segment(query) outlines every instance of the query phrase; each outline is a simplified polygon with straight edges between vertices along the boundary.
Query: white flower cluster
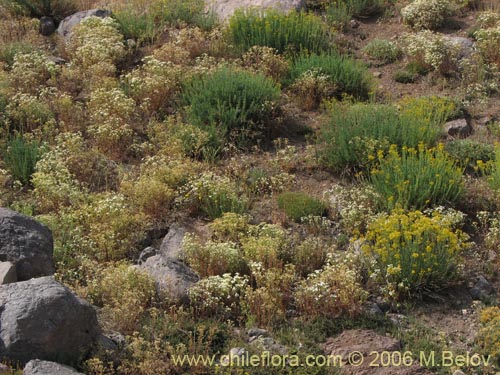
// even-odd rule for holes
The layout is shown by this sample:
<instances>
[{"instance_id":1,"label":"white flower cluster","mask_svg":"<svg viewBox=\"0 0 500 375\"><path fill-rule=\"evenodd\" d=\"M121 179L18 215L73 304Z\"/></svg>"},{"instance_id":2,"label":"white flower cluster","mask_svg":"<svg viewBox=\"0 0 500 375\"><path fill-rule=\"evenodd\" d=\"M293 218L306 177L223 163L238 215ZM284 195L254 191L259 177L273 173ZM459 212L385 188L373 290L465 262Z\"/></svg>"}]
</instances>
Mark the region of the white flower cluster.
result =
<instances>
[{"instance_id":1,"label":"white flower cluster","mask_svg":"<svg viewBox=\"0 0 500 375\"><path fill-rule=\"evenodd\" d=\"M14 58L14 60L10 74L10 78L14 86L15 85L18 92L22 91L28 93L36 93L46 84L49 79L54 79L56 75L59 71L59 67L53 62L49 60L45 54L41 52L33 52L29 53L17 53Z\"/></svg>"},{"instance_id":2,"label":"white flower cluster","mask_svg":"<svg viewBox=\"0 0 500 375\"><path fill-rule=\"evenodd\" d=\"M457 63L457 58L460 51L460 46L440 34L427 30L416 33L407 33L402 36L402 47L406 55L411 59L419 63L430 67L439 72L446 72L452 70Z\"/></svg>"},{"instance_id":3,"label":"white flower cluster","mask_svg":"<svg viewBox=\"0 0 500 375\"><path fill-rule=\"evenodd\" d=\"M110 73L114 71L114 66L126 53L123 35L120 33L118 23L112 18L108 17L104 18L94 17L88 17L81 22L74 30L68 43L67 50L70 55L72 62L83 68L87 68L99 64L104 64L109 66Z\"/></svg>"},{"instance_id":4,"label":"white flower cluster","mask_svg":"<svg viewBox=\"0 0 500 375\"><path fill-rule=\"evenodd\" d=\"M248 277L237 274L233 275L227 273L221 276L212 276L201 280L196 284L190 288L188 293L191 302L194 308L200 315L207 316L214 316L223 317L228 319L232 317L238 317L241 311L241 303L244 299L245 291L248 285Z\"/></svg>"},{"instance_id":5,"label":"white flower cluster","mask_svg":"<svg viewBox=\"0 0 500 375\"><path fill-rule=\"evenodd\" d=\"M445 18L451 14L451 4L449 0L415 0L401 10L401 12L404 22L417 30L426 29L434 30L442 26Z\"/></svg>"}]
</instances>

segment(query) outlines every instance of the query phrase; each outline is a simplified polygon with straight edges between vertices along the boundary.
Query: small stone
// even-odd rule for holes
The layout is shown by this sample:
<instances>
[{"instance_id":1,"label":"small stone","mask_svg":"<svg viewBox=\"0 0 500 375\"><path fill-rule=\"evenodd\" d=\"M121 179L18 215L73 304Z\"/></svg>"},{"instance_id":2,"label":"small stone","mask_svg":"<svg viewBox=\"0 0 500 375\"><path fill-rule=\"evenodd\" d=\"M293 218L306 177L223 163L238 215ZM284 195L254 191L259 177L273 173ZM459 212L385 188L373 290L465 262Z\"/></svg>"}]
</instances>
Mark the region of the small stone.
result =
<instances>
[{"instance_id":1,"label":"small stone","mask_svg":"<svg viewBox=\"0 0 500 375\"><path fill-rule=\"evenodd\" d=\"M247 350L245 348L241 347L235 347L230 349L229 354L229 355L225 357L220 361L223 366L227 366L233 363L237 364L240 362L235 358L242 358L247 354Z\"/></svg>"},{"instance_id":2,"label":"small stone","mask_svg":"<svg viewBox=\"0 0 500 375\"><path fill-rule=\"evenodd\" d=\"M49 36L55 32L56 28L53 18L45 16L44 16L40 18L39 31L43 36Z\"/></svg>"},{"instance_id":3,"label":"small stone","mask_svg":"<svg viewBox=\"0 0 500 375\"><path fill-rule=\"evenodd\" d=\"M2 285L17 282L17 276L16 269L14 264L10 262L0 262L0 285Z\"/></svg>"},{"instance_id":4,"label":"small stone","mask_svg":"<svg viewBox=\"0 0 500 375\"><path fill-rule=\"evenodd\" d=\"M250 338L254 337L265 336L263 337L269 336L269 334L267 330L258 328L250 328L247 333Z\"/></svg>"},{"instance_id":5,"label":"small stone","mask_svg":"<svg viewBox=\"0 0 500 375\"><path fill-rule=\"evenodd\" d=\"M349 24L352 29L356 29L359 28L360 24L357 20L353 19L351 20L350 20Z\"/></svg>"},{"instance_id":6,"label":"small stone","mask_svg":"<svg viewBox=\"0 0 500 375\"><path fill-rule=\"evenodd\" d=\"M449 136L454 137L458 137L463 138L469 136L472 132L472 128L469 124L465 118L461 119L459 119L450 121L446 123L445 122L444 129L445 131Z\"/></svg>"},{"instance_id":7,"label":"small stone","mask_svg":"<svg viewBox=\"0 0 500 375\"><path fill-rule=\"evenodd\" d=\"M480 300L486 297L490 296L494 293L494 289L490 283L482 275L480 276L479 276L477 281L473 288L470 291L471 296L476 300Z\"/></svg>"},{"instance_id":8,"label":"small stone","mask_svg":"<svg viewBox=\"0 0 500 375\"><path fill-rule=\"evenodd\" d=\"M464 372L460 370L455 370L457 371L454 371L453 375L465 375L465 374Z\"/></svg>"},{"instance_id":9,"label":"small stone","mask_svg":"<svg viewBox=\"0 0 500 375\"><path fill-rule=\"evenodd\" d=\"M377 303L371 302L369 301L365 303L364 307L364 311L367 315L376 316L380 316L380 317L384 316L384 313Z\"/></svg>"},{"instance_id":10,"label":"small stone","mask_svg":"<svg viewBox=\"0 0 500 375\"><path fill-rule=\"evenodd\" d=\"M382 78L382 73L380 72L373 72L373 77L378 79Z\"/></svg>"}]
</instances>

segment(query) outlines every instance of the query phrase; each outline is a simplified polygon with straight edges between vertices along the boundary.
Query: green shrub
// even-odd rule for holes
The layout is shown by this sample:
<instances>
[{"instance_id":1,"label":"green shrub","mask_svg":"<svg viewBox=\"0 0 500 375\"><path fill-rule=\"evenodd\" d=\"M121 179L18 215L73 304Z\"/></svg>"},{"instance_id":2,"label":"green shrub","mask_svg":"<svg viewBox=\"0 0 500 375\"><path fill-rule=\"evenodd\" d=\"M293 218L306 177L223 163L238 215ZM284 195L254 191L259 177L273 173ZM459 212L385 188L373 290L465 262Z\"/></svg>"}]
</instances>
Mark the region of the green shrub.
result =
<instances>
[{"instance_id":1,"label":"green shrub","mask_svg":"<svg viewBox=\"0 0 500 375\"><path fill-rule=\"evenodd\" d=\"M388 40L380 39L374 39L367 44L363 49L363 52L371 58L376 60L383 64L391 63L399 59L402 55L402 50L394 43Z\"/></svg>"},{"instance_id":2,"label":"green shrub","mask_svg":"<svg viewBox=\"0 0 500 375\"><path fill-rule=\"evenodd\" d=\"M429 69L425 66L419 63L415 62L411 62L406 65L404 69L399 70L395 72L393 77L396 82L403 83L412 83L416 82L419 77L425 75L429 72Z\"/></svg>"},{"instance_id":3,"label":"green shrub","mask_svg":"<svg viewBox=\"0 0 500 375\"><path fill-rule=\"evenodd\" d=\"M346 170L364 170L374 161L377 150L387 150L392 143L401 146L416 147L421 141L430 146L438 140L441 130L435 119L438 115L428 118L416 116L412 111L399 111L396 107L388 105L366 104L356 104L347 108L337 106L331 111L330 122L321 130L318 141L320 145L320 161L326 166L338 172Z\"/></svg>"},{"instance_id":4,"label":"green shrub","mask_svg":"<svg viewBox=\"0 0 500 375\"><path fill-rule=\"evenodd\" d=\"M187 24L197 26L204 30L209 30L213 28L217 21L216 16L210 13L206 15L205 10L205 2L197 0L166 0L159 3L159 7L156 11L161 20L171 25L176 25L184 23Z\"/></svg>"},{"instance_id":5,"label":"green shrub","mask_svg":"<svg viewBox=\"0 0 500 375\"><path fill-rule=\"evenodd\" d=\"M299 223L301 218L311 215L318 216L323 216L326 211L326 205L321 201L301 192L286 192L288 193L283 193L278 196L278 205L280 209L284 210L288 218Z\"/></svg>"},{"instance_id":6,"label":"green shrub","mask_svg":"<svg viewBox=\"0 0 500 375\"><path fill-rule=\"evenodd\" d=\"M290 72L290 83L302 77L308 72L313 71L317 73L328 77L329 81L335 88L334 95L340 98L342 94L351 95L359 99L367 99L371 88L371 78L366 68L363 64L346 57L333 53L326 54L303 56L299 57L294 63Z\"/></svg>"},{"instance_id":7,"label":"green shrub","mask_svg":"<svg viewBox=\"0 0 500 375\"><path fill-rule=\"evenodd\" d=\"M306 50L312 53L318 53L330 48L327 28L320 18L312 14L293 12L286 14L281 13L277 11L270 10L265 12L249 11L238 11L231 17L227 31L230 42L242 51L246 51L254 46L265 46L273 48L282 53L286 51L297 52Z\"/></svg>"},{"instance_id":8,"label":"green shrub","mask_svg":"<svg viewBox=\"0 0 500 375\"><path fill-rule=\"evenodd\" d=\"M23 137L18 136L9 141L7 145L7 149L5 153L4 160L13 177L24 185L28 185L31 180L31 175L34 173L36 164L40 157L39 146L38 142L34 141L26 141Z\"/></svg>"},{"instance_id":9,"label":"green shrub","mask_svg":"<svg viewBox=\"0 0 500 375\"><path fill-rule=\"evenodd\" d=\"M459 230L454 229L444 216L437 211L430 218L419 211L415 211L406 213L400 209L389 214L382 216L369 224L366 235L360 239L365 242L362 248L363 253L374 258L372 277L381 283L384 291L391 298L398 299L412 296L426 291L443 287L457 275L461 251L467 247L466 241L468 237Z\"/></svg>"},{"instance_id":10,"label":"green shrub","mask_svg":"<svg viewBox=\"0 0 500 375\"><path fill-rule=\"evenodd\" d=\"M13 42L0 46L0 61L5 62L9 68L13 65L15 56L19 53L22 54L28 54L33 51L34 47L31 44L23 42Z\"/></svg>"},{"instance_id":11,"label":"green shrub","mask_svg":"<svg viewBox=\"0 0 500 375\"><path fill-rule=\"evenodd\" d=\"M58 21L62 20L65 17L77 11L76 3L72 0L1 0L0 5L4 6L15 14L28 16L30 17L39 18L43 16L52 16Z\"/></svg>"},{"instance_id":12,"label":"green shrub","mask_svg":"<svg viewBox=\"0 0 500 375\"><path fill-rule=\"evenodd\" d=\"M465 169L466 173L476 174L480 173L480 166L484 163L488 163L495 159L495 153L493 145L471 140L455 140L446 144L445 149L452 158L456 161L458 165Z\"/></svg>"},{"instance_id":13,"label":"green shrub","mask_svg":"<svg viewBox=\"0 0 500 375\"><path fill-rule=\"evenodd\" d=\"M495 152L495 156L490 165L486 167L489 172L490 172L490 176L488 176L488 181L491 187L496 190L500 190L500 147L496 145L494 152Z\"/></svg>"},{"instance_id":14,"label":"green shrub","mask_svg":"<svg viewBox=\"0 0 500 375\"><path fill-rule=\"evenodd\" d=\"M254 137L256 132L262 130L271 115L273 104L279 97L281 91L272 80L262 75L228 68L222 68L213 73L200 78L195 78L184 87L184 102L188 105L187 116L191 123L208 132L209 140L209 146L218 152L230 142L242 146Z\"/></svg>"},{"instance_id":15,"label":"green shrub","mask_svg":"<svg viewBox=\"0 0 500 375\"><path fill-rule=\"evenodd\" d=\"M393 145L385 157L381 151L379 155L379 166L371 171L371 183L382 198L381 204L388 209L399 207L406 209L421 209L434 205L452 204L458 200L463 192L462 169L456 166L446 153L442 144L432 149L427 149L422 143L418 149L403 147L401 153L397 152L397 147Z\"/></svg>"},{"instance_id":16,"label":"green shrub","mask_svg":"<svg viewBox=\"0 0 500 375\"><path fill-rule=\"evenodd\" d=\"M113 16L119 24L121 33L125 36L126 39L133 39L137 41L139 45L146 43L153 43L159 35L162 30L163 25L157 21L157 18L155 14L148 12L139 12L135 9L131 7L124 7L121 9L113 11Z\"/></svg>"},{"instance_id":17,"label":"green shrub","mask_svg":"<svg viewBox=\"0 0 500 375\"><path fill-rule=\"evenodd\" d=\"M326 6L327 20L336 27L341 29L347 26L348 22L352 19L353 16L362 17L370 16L379 12L382 10L386 2L385 0L330 0Z\"/></svg>"}]
</instances>

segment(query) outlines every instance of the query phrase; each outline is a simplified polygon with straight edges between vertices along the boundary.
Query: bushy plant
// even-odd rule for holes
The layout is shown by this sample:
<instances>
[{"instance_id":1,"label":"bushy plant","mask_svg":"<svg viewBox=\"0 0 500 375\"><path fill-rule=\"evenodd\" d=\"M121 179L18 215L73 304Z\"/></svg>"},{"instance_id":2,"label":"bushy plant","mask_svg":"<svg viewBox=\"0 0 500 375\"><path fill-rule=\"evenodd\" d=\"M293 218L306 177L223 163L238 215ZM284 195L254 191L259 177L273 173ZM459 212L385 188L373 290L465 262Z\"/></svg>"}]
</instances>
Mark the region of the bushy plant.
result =
<instances>
[{"instance_id":1,"label":"bushy plant","mask_svg":"<svg viewBox=\"0 0 500 375\"><path fill-rule=\"evenodd\" d=\"M252 276L255 281L255 288L248 287L245 294L245 305L249 315L260 326L266 326L283 322L286 317L286 313L292 301L292 295L293 285L296 279L295 268L291 263L283 268L274 268L268 269L264 267L258 261L250 264L252 272Z\"/></svg>"},{"instance_id":2,"label":"bushy plant","mask_svg":"<svg viewBox=\"0 0 500 375\"><path fill-rule=\"evenodd\" d=\"M500 52L498 46L500 43L500 23L495 26L479 30L474 33L474 37L477 39L476 46L481 55L485 60L487 62L496 64L500 66Z\"/></svg>"},{"instance_id":3,"label":"bushy plant","mask_svg":"<svg viewBox=\"0 0 500 375\"><path fill-rule=\"evenodd\" d=\"M238 275L225 274L220 276L212 276L201 280L188 290L189 297L195 316L202 317L214 317L224 321L230 319L237 320L241 318L243 308L242 303L248 283L247 277Z\"/></svg>"},{"instance_id":4,"label":"bushy plant","mask_svg":"<svg viewBox=\"0 0 500 375\"><path fill-rule=\"evenodd\" d=\"M289 233L276 225L262 223L257 226L250 227L245 237L241 239L243 253L249 264L253 263L257 263L265 269L280 268L289 260L291 260L291 253L289 237Z\"/></svg>"},{"instance_id":5,"label":"bushy plant","mask_svg":"<svg viewBox=\"0 0 500 375\"><path fill-rule=\"evenodd\" d=\"M447 114L444 108L438 108L434 111L431 105L423 116L418 116L421 106L412 107L409 105L399 112L395 106L372 104L356 104L348 107L337 106L332 109L330 115L330 121L321 131L318 141L320 145L319 155L321 163L338 172L353 170L361 170L366 169L374 162L376 153L380 150L387 150L390 144L396 144L400 146L415 147L422 142L427 145L432 145L438 138L441 132L441 125Z\"/></svg>"},{"instance_id":6,"label":"bushy plant","mask_svg":"<svg viewBox=\"0 0 500 375\"><path fill-rule=\"evenodd\" d=\"M296 246L293 250L293 264L295 265L297 273L303 277L307 277L311 273L322 268L326 264L327 255L332 249L321 239L317 237L307 237L306 239Z\"/></svg>"},{"instance_id":7,"label":"bushy plant","mask_svg":"<svg viewBox=\"0 0 500 375\"><path fill-rule=\"evenodd\" d=\"M289 88L290 90L296 98L297 104L300 109L307 111L309 111L317 109L323 100L334 96L338 88L328 75L322 73L318 70L310 70L305 72L298 78L295 81Z\"/></svg>"},{"instance_id":8,"label":"bushy plant","mask_svg":"<svg viewBox=\"0 0 500 375\"><path fill-rule=\"evenodd\" d=\"M191 236L186 236L183 241L182 247L185 254L185 258L188 264L202 277L222 275L228 272L232 274L245 272L246 265L237 245L230 242L222 242L220 243L209 241L203 244Z\"/></svg>"},{"instance_id":9,"label":"bushy plant","mask_svg":"<svg viewBox=\"0 0 500 375\"><path fill-rule=\"evenodd\" d=\"M207 131L209 135L209 146L219 153L228 143L233 142L239 145L243 145L254 137L254 133L262 129L270 118L274 103L279 97L280 91L273 81L263 75L227 68L222 68L213 73L200 78L193 79L184 89L184 100L188 107L187 112L188 119L195 125Z\"/></svg>"},{"instance_id":10,"label":"bushy plant","mask_svg":"<svg viewBox=\"0 0 500 375\"><path fill-rule=\"evenodd\" d=\"M306 318L311 319L319 317L325 317L329 318L347 315L353 317L361 312L361 308L368 294L363 289L360 275L350 258L352 254L343 254L343 257L338 256L333 258L323 269L317 270L309 275L306 280L299 283L294 293L294 297L300 314Z\"/></svg>"},{"instance_id":11,"label":"bushy plant","mask_svg":"<svg viewBox=\"0 0 500 375\"><path fill-rule=\"evenodd\" d=\"M19 181L24 185L30 184L31 180L31 176L35 170L35 166L40 157L40 150L38 142L34 141L29 141L20 136L17 136L8 142L4 157L5 163L14 178Z\"/></svg>"},{"instance_id":12,"label":"bushy plant","mask_svg":"<svg viewBox=\"0 0 500 375\"><path fill-rule=\"evenodd\" d=\"M442 26L445 19L452 13L450 0L415 0L401 10L403 21L412 27L418 30L425 29L434 30Z\"/></svg>"},{"instance_id":13,"label":"bushy plant","mask_svg":"<svg viewBox=\"0 0 500 375\"><path fill-rule=\"evenodd\" d=\"M300 192L287 192L279 195L277 199L278 205L280 209L284 210L288 218L296 222L300 222L301 218L311 215L318 216L323 216L326 211L326 205L321 201L307 194Z\"/></svg>"},{"instance_id":14,"label":"bushy plant","mask_svg":"<svg viewBox=\"0 0 500 375\"><path fill-rule=\"evenodd\" d=\"M27 54L33 51L35 47L29 43L15 41L17 42L12 42L4 44L0 47L0 61L5 63L9 69L13 65L15 56L18 54Z\"/></svg>"},{"instance_id":15,"label":"bushy plant","mask_svg":"<svg viewBox=\"0 0 500 375\"><path fill-rule=\"evenodd\" d=\"M248 200L238 187L232 180L225 176L220 176L207 172L190 181L185 187L185 191L179 201L180 205L190 206L191 209L200 211L211 219L221 217L224 213L229 212L244 214L248 208L249 204Z\"/></svg>"},{"instance_id":16,"label":"bushy plant","mask_svg":"<svg viewBox=\"0 0 500 375\"><path fill-rule=\"evenodd\" d=\"M400 153L394 144L386 156L379 152L379 165L371 171L371 182L375 190L382 198L382 206L389 208L400 207L407 209L422 209L433 205L452 204L458 200L463 192L462 169L451 160L444 150L444 145L440 144L435 148L428 149L422 144L415 148L403 147Z\"/></svg>"},{"instance_id":17,"label":"bushy plant","mask_svg":"<svg viewBox=\"0 0 500 375\"><path fill-rule=\"evenodd\" d=\"M5 111L4 112L8 119L12 129L22 134L35 131L46 131L54 127L56 123L54 114L46 102L34 95L22 93L18 93L11 97L8 104L5 107Z\"/></svg>"},{"instance_id":18,"label":"bushy plant","mask_svg":"<svg viewBox=\"0 0 500 375\"><path fill-rule=\"evenodd\" d=\"M420 69L427 70L434 70L441 74L449 74L458 70L457 60L460 48L459 45L440 34L427 30L416 33L407 33L402 36L402 48L409 61L420 66Z\"/></svg>"},{"instance_id":19,"label":"bushy plant","mask_svg":"<svg viewBox=\"0 0 500 375\"><path fill-rule=\"evenodd\" d=\"M228 212L223 214L220 218L215 219L209 226L213 233L213 235L216 239L226 241L232 241L236 242L240 240L246 234L249 227L249 217L245 215L242 215L235 213Z\"/></svg>"},{"instance_id":20,"label":"bushy plant","mask_svg":"<svg viewBox=\"0 0 500 375\"><path fill-rule=\"evenodd\" d=\"M500 22L500 13L493 10L489 10L489 11L480 12L477 17L477 22L479 26L483 29L484 29L497 26Z\"/></svg>"},{"instance_id":21,"label":"bushy plant","mask_svg":"<svg viewBox=\"0 0 500 375\"><path fill-rule=\"evenodd\" d=\"M495 154L494 158L490 164L482 168L489 172L488 181L491 187L496 190L500 190L500 147L496 146L494 150Z\"/></svg>"},{"instance_id":22,"label":"bushy plant","mask_svg":"<svg viewBox=\"0 0 500 375\"><path fill-rule=\"evenodd\" d=\"M153 303L156 293L154 281L150 275L131 266L125 263L119 263L106 266L100 266L94 267L85 291L86 297L92 304L102 307L101 316L107 320L113 322L112 329L117 329L124 333L132 333L138 328L141 316ZM120 285L119 289L115 285Z\"/></svg>"},{"instance_id":23,"label":"bushy plant","mask_svg":"<svg viewBox=\"0 0 500 375\"><path fill-rule=\"evenodd\" d=\"M113 19L109 17L104 18L94 17L87 17L73 30L71 37L66 46L66 50L71 58L72 63L84 69L88 69L94 66L99 66L99 71L112 75L115 71L115 64L122 59L125 55L124 37L119 30L119 24Z\"/></svg>"},{"instance_id":24,"label":"bushy plant","mask_svg":"<svg viewBox=\"0 0 500 375\"><path fill-rule=\"evenodd\" d=\"M347 26L348 22L354 17L365 17L373 15L381 11L386 4L386 0L329 0L325 2L326 10L327 20L337 28L341 29Z\"/></svg>"},{"instance_id":25,"label":"bushy plant","mask_svg":"<svg viewBox=\"0 0 500 375\"><path fill-rule=\"evenodd\" d=\"M306 73L312 71L327 77L330 84L336 89L332 93L339 98L343 94L350 95L360 99L366 99L371 89L371 80L367 70L364 65L349 58L332 53L327 54L313 55L308 56L304 55L298 58L294 63L290 72L290 83L295 81L300 78Z\"/></svg>"},{"instance_id":26,"label":"bushy plant","mask_svg":"<svg viewBox=\"0 0 500 375\"><path fill-rule=\"evenodd\" d=\"M386 64L394 62L399 59L402 55L402 51L400 47L396 44L388 40L382 39L373 39L363 48L363 52L372 59L376 60L382 64Z\"/></svg>"},{"instance_id":27,"label":"bushy plant","mask_svg":"<svg viewBox=\"0 0 500 375\"><path fill-rule=\"evenodd\" d=\"M53 82L59 69L54 62L49 61L48 56L41 52L30 52L28 53L19 53L14 56L10 77L11 83L18 91L18 93L22 92L32 94L37 94L51 79Z\"/></svg>"},{"instance_id":28,"label":"bushy plant","mask_svg":"<svg viewBox=\"0 0 500 375\"><path fill-rule=\"evenodd\" d=\"M396 210L391 213L378 218L369 225L365 236L360 239L365 242L362 248L364 254L373 258L374 262L371 276L381 284L388 295L394 299L411 297L423 292L443 287L457 276L461 253L467 246L467 235L456 229L437 211L430 217L419 211L405 212L401 210Z\"/></svg>"},{"instance_id":29,"label":"bushy plant","mask_svg":"<svg viewBox=\"0 0 500 375\"><path fill-rule=\"evenodd\" d=\"M471 140L464 139L466 140L456 140L446 143L445 149L450 156L468 173L473 174L480 174L484 171L481 170L484 164L488 164L495 159L495 153L493 145Z\"/></svg>"},{"instance_id":30,"label":"bushy plant","mask_svg":"<svg viewBox=\"0 0 500 375\"><path fill-rule=\"evenodd\" d=\"M62 20L65 17L77 11L76 2L72 0L2 0L0 4L10 10L13 14L29 16L35 18L39 18L43 16L52 16L58 21Z\"/></svg>"},{"instance_id":31,"label":"bushy plant","mask_svg":"<svg viewBox=\"0 0 500 375\"><path fill-rule=\"evenodd\" d=\"M483 354L492 356L497 363L500 359L500 334L499 336L500 328L500 308L496 306L488 307L483 309L480 314L480 319L481 327L476 338L476 342L480 348Z\"/></svg>"},{"instance_id":32,"label":"bushy plant","mask_svg":"<svg viewBox=\"0 0 500 375\"><path fill-rule=\"evenodd\" d=\"M181 77L181 68L173 64L160 61L152 57L147 57L143 59L143 63L140 67L121 77L125 92L134 100L147 115L151 115L157 113L165 113L171 107L173 102L181 87L180 81Z\"/></svg>"},{"instance_id":33,"label":"bushy plant","mask_svg":"<svg viewBox=\"0 0 500 375\"><path fill-rule=\"evenodd\" d=\"M328 31L321 18L312 14L293 12L286 14L272 10L268 10L263 12L255 11L238 11L230 18L227 31L228 37L231 43L243 51L246 51L254 46L265 46L273 48L282 53L287 51L298 52L305 50L315 54L330 48L329 44Z\"/></svg>"},{"instance_id":34,"label":"bushy plant","mask_svg":"<svg viewBox=\"0 0 500 375\"><path fill-rule=\"evenodd\" d=\"M261 46L252 46L242 57L242 64L245 68L260 72L278 82L285 78L289 70L289 62L281 55L279 55L277 50L269 47Z\"/></svg>"}]
</instances>

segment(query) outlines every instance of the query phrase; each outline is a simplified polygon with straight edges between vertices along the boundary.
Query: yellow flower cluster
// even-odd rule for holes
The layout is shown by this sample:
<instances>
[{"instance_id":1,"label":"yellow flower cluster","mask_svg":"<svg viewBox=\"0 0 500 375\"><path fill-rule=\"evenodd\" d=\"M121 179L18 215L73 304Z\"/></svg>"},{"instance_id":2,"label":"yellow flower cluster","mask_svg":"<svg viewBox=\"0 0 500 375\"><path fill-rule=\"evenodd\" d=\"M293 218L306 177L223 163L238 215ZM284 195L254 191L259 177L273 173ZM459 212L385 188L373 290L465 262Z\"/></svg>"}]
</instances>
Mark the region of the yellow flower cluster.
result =
<instances>
[{"instance_id":1,"label":"yellow flower cluster","mask_svg":"<svg viewBox=\"0 0 500 375\"><path fill-rule=\"evenodd\" d=\"M455 276L459 260L460 252L466 247L467 235L459 230L454 230L447 222L439 212L435 212L431 218L419 211L407 212L396 210L390 214L382 216L369 224L366 235L362 238L364 242L363 249L364 253L374 258L376 265L372 271L378 274L377 278L387 284L388 289L392 291L393 297L399 297L424 290L441 287Z\"/></svg>"}]
</instances>

